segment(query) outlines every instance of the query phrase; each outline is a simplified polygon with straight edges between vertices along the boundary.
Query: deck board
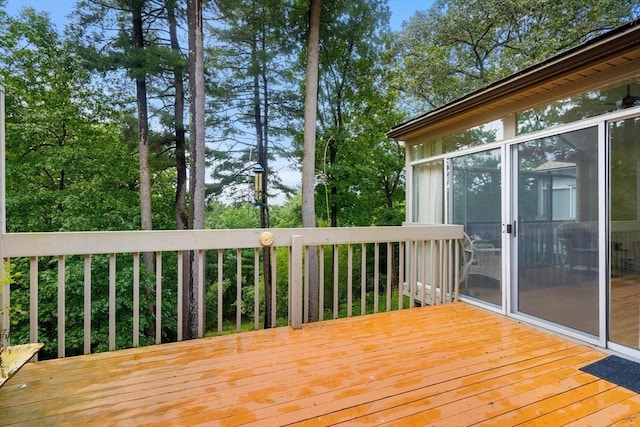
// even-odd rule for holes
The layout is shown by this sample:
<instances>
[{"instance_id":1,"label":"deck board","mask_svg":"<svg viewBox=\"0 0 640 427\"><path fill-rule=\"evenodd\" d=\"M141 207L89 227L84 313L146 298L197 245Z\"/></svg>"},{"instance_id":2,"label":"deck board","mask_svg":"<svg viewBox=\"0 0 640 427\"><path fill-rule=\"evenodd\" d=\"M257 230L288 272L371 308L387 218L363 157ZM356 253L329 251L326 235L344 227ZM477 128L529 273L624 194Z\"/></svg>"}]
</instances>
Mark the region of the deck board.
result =
<instances>
[{"instance_id":1,"label":"deck board","mask_svg":"<svg viewBox=\"0 0 640 427\"><path fill-rule=\"evenodd\" d=\"M28 364L0 389L0 425L24 424L53 425L288 425L368 425L384 423L391 425L560 425L574 422L578 425L632 425L640 416L640 397L635 393L578 370L582 367L605 357L606 353L466 304L458 303L304 325L302 330L282 328Z\"/></svg>"}]
</instances>

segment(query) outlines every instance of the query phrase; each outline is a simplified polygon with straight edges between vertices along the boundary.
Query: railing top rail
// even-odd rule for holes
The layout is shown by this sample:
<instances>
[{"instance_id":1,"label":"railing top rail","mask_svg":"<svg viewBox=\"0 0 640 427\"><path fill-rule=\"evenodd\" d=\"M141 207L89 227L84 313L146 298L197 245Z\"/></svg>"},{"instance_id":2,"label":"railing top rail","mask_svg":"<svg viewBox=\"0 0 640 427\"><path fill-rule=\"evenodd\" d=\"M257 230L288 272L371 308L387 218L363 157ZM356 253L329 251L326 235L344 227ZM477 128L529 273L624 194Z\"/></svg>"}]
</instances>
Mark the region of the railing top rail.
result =
<instances>
[{"instance_id":1,"label":"railing top rail","mask_svg":"<svg viewBox=\"0 0 640 427\"><path fill-rule=\"evenodd\" d=\"M193 250L211 250L233 248L251 248L260 247L259 237L266 229L240 229L235 230L126 231L34 233L8 233L0 235L2 242L2 256L7 258L22 257L145 252ZM269 229L274 238L273 246L291 246L291 236L300 235L304 245L326 245L356 243L374 243L425 240L460 239L463 235L463 227L459 225L413 225L413 226L327 228L277 228Z\"/></svg>"}]
</instances>

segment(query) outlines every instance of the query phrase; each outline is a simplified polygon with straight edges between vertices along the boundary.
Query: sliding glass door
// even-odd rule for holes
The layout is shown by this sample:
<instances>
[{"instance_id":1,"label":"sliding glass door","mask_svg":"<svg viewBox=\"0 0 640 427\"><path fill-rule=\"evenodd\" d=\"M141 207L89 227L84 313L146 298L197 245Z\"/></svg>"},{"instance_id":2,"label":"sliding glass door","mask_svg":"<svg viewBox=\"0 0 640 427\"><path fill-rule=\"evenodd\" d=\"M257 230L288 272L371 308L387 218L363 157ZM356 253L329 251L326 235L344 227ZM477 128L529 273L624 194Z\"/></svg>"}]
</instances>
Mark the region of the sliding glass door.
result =
<instances>
[{"instance_id":1,"label":"sliding glass door","mask_svg":"<svg viewBox=\"0 0 640 427\"><path fill-rule=\"evenodd\" d=\"M590 335L599 336L599 305L598 184L598 133L597 126L538 139L519 144L514 148L515 164L515 182L513 199L516 203L512 239L514 248L512 261L515 283L512 305L515 312L541 319Z\"/></svg>"},{"instance_id":2,"label":"sliding glass door","mask_svg":"<svg viewBox=\"0 0 640 427\"><path fill-rule=\"evenodd\" d=\"M460 293L468 300L499 308L506 302L505 312L542 323L603 344L606 338L613 348L633 351L637 355L640 348L640 147L640 117L630 118L561 133L502 147L456 156L445 161L448 223L462 224L469 239L472 256L470 266L461 280ZM509 177L509 185L503 186L502 177ZM601 194L606 180L607 193ZM501 286L506 279L509 287Z\"/></svg>"},{"instance_id":3,"label":"sliding glass door","mask_svg":"<svg viewBox=\"0 0 640 427\"><path fill-rule=\"evenodd\" d=\"M502 204L502 150L500 148L461 156L451 159L449 166L449 222L464 225L465 233L469 236L472 256L469 268L465 269L461 280L460 291L462 295L496 306L502 306L502 212L501 208Z\"/></svg>"},{"instance_id":4,"label":"sliding glass door","mask_svg":"<svg viewBox=\"0 0 640 427\"><path fill-rule=\"evenodd\" d=\"M609 228L610 232L609 311L609 341L633 349L640 349L640 197L640 118L636 117L608 124L610 164L610 195L609 199L610 217Z\"/></svg>"}]
</instances>

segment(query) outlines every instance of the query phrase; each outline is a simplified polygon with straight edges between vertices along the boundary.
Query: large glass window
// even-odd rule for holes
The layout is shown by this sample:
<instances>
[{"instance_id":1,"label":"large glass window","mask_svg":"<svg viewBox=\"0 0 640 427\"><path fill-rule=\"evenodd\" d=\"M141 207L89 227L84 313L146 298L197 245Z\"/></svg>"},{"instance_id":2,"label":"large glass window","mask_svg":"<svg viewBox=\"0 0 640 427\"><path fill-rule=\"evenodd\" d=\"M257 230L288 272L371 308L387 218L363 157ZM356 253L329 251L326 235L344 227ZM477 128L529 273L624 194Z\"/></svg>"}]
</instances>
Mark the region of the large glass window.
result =
<instances>
[{"instance_id":1,"label":"large glass window","mask_svg":"<svg viewBox=\"0 0 640 427\"><path fill-rule=\"evenodd\" d=\"M548 104L521 112L517 114L517 131L519 135L541 130L557 125L570 123L587 118L593 117L614 111L632 107L640 104L640 80L636 78L610 86L592 90L558 100Z\"/></svg>"},{"instance_id":2,"label":"large glass window","mask_svg":"<svg viewBox=\"0 0 640 427\"><path fill-rule=\"evenodd\" d=\"M504 138L504 123L502 119L498 119L469 129L425 142L413 146L412 159L417 160L425 159L429 157L458 151L467 148L503 140Z\"/></svg>"},{"instance_id":3,"label":"large glass window","mask_svg":"<svg viewBox=\"0 0 640 427\"><path fill-rule=\"evenodd\" d=\"M610 157L610 272L609 339L615 343L636 349L640 348L640 206L640 117L612 123L608 126Z\"/></svg>"},{"instance_id":4,"label":"large glass window","mask_svg":"<svg viewBox=\"0 0 640 427\"><path fill-rule=\"evenodd\" d=\"M442 161L436 161L413 166L413 182L412 221L418 223L443 224L443 212L444 198L443 196L444 176L443 172L444 168Z\"/></svg>"}]
</instances>

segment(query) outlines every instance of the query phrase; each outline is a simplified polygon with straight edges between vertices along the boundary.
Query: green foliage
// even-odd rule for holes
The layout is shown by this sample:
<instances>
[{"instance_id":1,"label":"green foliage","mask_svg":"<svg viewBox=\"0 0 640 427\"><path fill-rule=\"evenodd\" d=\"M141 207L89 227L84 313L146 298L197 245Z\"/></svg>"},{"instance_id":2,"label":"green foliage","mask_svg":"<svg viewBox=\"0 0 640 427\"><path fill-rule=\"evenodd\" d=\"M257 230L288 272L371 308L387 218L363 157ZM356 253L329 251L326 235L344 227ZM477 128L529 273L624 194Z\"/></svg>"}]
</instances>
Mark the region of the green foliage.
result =
<instances>
[{"instance_id":1,"label":"green foliage","mask_svg":"<svg viewBox=\"0 0 640 427\"><path fill-rule=\"evenodd\" d=\"M222 315L221 320L223 333L229 333L236 330L236 315L239 308L242 318L242 330L253 330L256 316L260 319L259 326L264 315L264 284L261 279L258 288L260 298L259 313L255 313L255 288L253 280L253 250L241 250L242 263L241 292L242 298L238 308L237 293L236 258L233 250L225 251L224 259L222 289ZM279 325L286 324L288 316L288 300L289 288L288 272L289 254L287 248L278 248L276 258L278 275L276 282L276 315ZM387 252L386 245L379 245L378 311L386 311L387 291L391 292L392 301L391 308L398 309L398 282L392 282L391 290L387 290L387 276L394 273L387 271ZM212 264L210 277L216 278L207 285L206 294L206 330L208 334L215 334L218 327L218 298L219 284L217 280L217 265ZM347 287L348 281L348 246L339 246L338 251L338 303L339 317L347 317L348 291ZM363 271L361 271L362 253L362 245L354 245L353 250L352 295L352 315L361 314L361 296ZM332 318L334 309L333 304L333 247L324 247L324 254L325 281L323 286L325 318ZM367 269L364 273L366 298L365 307L366 313L372 313L374 309L375 282L374 277L375 247L371 243L366 250L366 261ZM398 248L394 245L392 262L397 262ZM408 299L402 306L409 307ZM257 268L262 268L261 262Z\"/></svg>"},{"instance_id":2,"label":"green foliage","mask_svg":"<svg viewBox=\"0 0 640 427\"><path fill-rule=\"evenodd\" d=\"M1 29L0 45L1 59L0 77L6 93L7 195L7 227L9 231L42 231L123 230L139 228L138 162L135 146L127 131L128 113L93 85L91 75L84 70L78 57L70 54L71 46L56 33L46 17L27 9L19 17L7 19ZM66 260L65 318L67 355L81 354L83 350L84 260L69 256ZM40 259L38 263L39 277L39 340L45 343L44 358L57 355L57 259ZM94 256L92 267L92 352L108 349L108 264L104 257ZM116 311L118 349L132 346L132 299L133 273L130 255L118 260ZM29 342L29 260L15 260L16 272L12 281L14 342ZM166 228L172 227L171 211L173 202L172 175L160 171L155 182L154 196L160 206L165 206L158 215ZM145 308L153 306L155 299L152 291L142 293L141 314L142 344L154 342L148 333L154 325L154 314ZM166 284L163 312L167 319L175 319L175 290ZM167 320L163 339L175 339L176 322ZM143 283L153 283L152 278L142 277Z\"/></svg>"},{"instance_id":3,"label":"green foliage","mask_svg":"<svg viewBox=\"0 0 640 427\"><path fill-rule=\"evenodd\" d=\"M258 208L249 203L240 203L233 205L226 205L220 202L212 201L207 205L206 222L207 228L214 229L230 229L253 228L259 228L260 224L259 212Z\"/></svg>"},{"instance_id":4,"label":"green foliage","mask_svg":"<svg viewBox=\"0 0 640 427\"><path fill-rule=\"evenodd\" d=\"M302 227L302 198L300 193L288 199L282 206L272 206L270 212L272 228L295 228Z\"/></svg>"},{"instance_id":5,"label":"green foliage","mask_svg":"<svg viewBox=\"0 0 640 427\"><path fill-rule=\"evenodd\" d=\"M388 27L390 12L384 0L323 3L323 25L321 29L318 123L319 140L316 145L316 169L321 178L316 190L316 210L319 224L334 226L395 225L402 216L404 149L389 141L384 133L405 116L395 107L400 104L397 91L389 87L384 52L389 38Z\"/></svg>"},{"instance_id":6,"label":"green foliage","mask_svg":"<svg viewBox=\"0 0 640 427\"><path fill-rule=\"evenodd\" d=\"M351 277L352 287L352 310L360 312L361 297L363 276L365 285L365 292L367 296L366 309L369 313L373 311L373 297L375 293L375 244L366 244L366 271L362 272L362 244L352 246L352 273ZM337 267L333 263L335 247L324 247L324 274L325 280L323 285L324 293L324 309L333 312L333 291L334 268L338 269L338 304L342 307L348 303L348 255L349 249L348 245L339 245L338 250L338 262ZM387 271L387 245L379 245L379 261L378 294L380 298L379 306L382 310L386 310L387 276L392 275L392 292L398 290L398 284L394 271ZM397 263L398 255L398 245L393 245L391 264Z\"/></svg>"},{"instance_id":7,"label":"green foliage","mask_svg":"<svg viewBox=\"0 0 640 427\"><path fill-rule=\"evenodd\" d=\"M8 230L15 231L104 230L136 228L138 221L137 182L137 163L134 155L126 144L119 141L118 128L113 122L119 115L109 108L111 102L92 89L90 76L82 70L75 56L66 54L69 45L58 37L47 18L28 9L17 19L9 19L0 46L3 66L0 70L0 77L6 92L7 206Z\"/></svg>"},{"instance_id":8,"label":"green foliage","mask_svg":"<svg viewBox=\"0 0 640 427\"><path fill-rule=\"evenodd\" d=\"M218 326L218 312L219 306L218 302L219 286L218 281L210 282L206 290L206 331L216 331ZM231 280L224 280L222 283L223 302L222 307L229 307L229 304L232 304L234 293L231 292L236 288L231 286ZM222 322L224 322L232 313L228 312L223 314Z\"/></svg>"},{"instance_id":9,"label":"green foliage","mask_svg":"<svg viewBox=\"0 0 640 427\"><path fill-rule=\"evenodd\" d=\"M41 358L57 357L58 333L58 264L56 257L49 258L45 257L38 260L39 279L38 296L38 340L45 344L41 354ZM83 354L84 338L84 257L66 257L65 262L65 340L67 356ZM108 351L109 339L109 258L105 255L92 256L91 289L91 317L92 321L91 344L91 352ZM133 337L133 277L132 256L117 257L116 296L116 349L131 348ZM11 317L14 323L12 331L13 342L17 344L29 342L29 259L17 259L15 265L16 274L12 281L12 305L19 315ZM142 273L140 297L140 345L154 344L154 338L147 333L155 323L155 314L147 308L153 307L155 299L154 291L148 292L143 288L154 283L154 278ZM168 288L163 290L164 301L175 301L175 290ZM168 324L164 335L166 341L174 339L175 325ZM166 316L175 318L175 308L165 306Z\"/></svg>"},{"instance_id":10,"label":"green foliage","mask_svg":"<svg viewBox=\"0 0 640 427\"><path fill-rule=\"evenodd\" d=\"M404 91L416 105L418 111L435 108L482 87L550 57L637 17L638 5L636 0L606 0L591 2L576 0L557 2L545 0L519 0L506 2L502 0L438 0L429 11L416 13L402 30L392 49L397 66L393 84Z\"/></svg>"},{"instance_id":11,"label":"green foliage","mask_svg":"<svg viewBox=\"0 0 640 427\"><path fill-rule=\"evenodd\" d=\"M67 29L68 36L75 41L74 49L84 60L85 68L92 69L102 73L118 72L122 70L132 79L148 76L160 76L171 73L176 66L186 72L188 64L185 56L171 49L170 45L166 42L168 29L165 6L159 8L150 1L128 0L109 0L105 1L83 0L76 5L76 13L73 17L75 24ZM165 24L146 27L144 36L145 42L144 48L136 48L131 29L132 13L140 7L143 22L159 21Z\"/></svg>"},{"instance_id":12,"label":"green foliage","mask_svg":"<svg viewBox=\"0 0 640 427\"><path fill-rule=\"evenodd\" d=\"M359 296L353 300L351 314L353 316L357 316L374 313L374 297L373 293L368 293L365 301L365 313L362 312L362 305ZM392 289L390 304L391 311L394 311L398 309L400 295L398 289ZM338 311L338 318L343 318L347 317L349 313L348 308L348 304L345 302L341 302ZM386 295L381 295L379 302L379 311L386 311ZM324 312L324 318L327 319L332 318L333 314L333 309L326 308ZM410 299L406 296L403 295L402 307L406 308L410 307Z\"/></svg>"}]
</instances>

